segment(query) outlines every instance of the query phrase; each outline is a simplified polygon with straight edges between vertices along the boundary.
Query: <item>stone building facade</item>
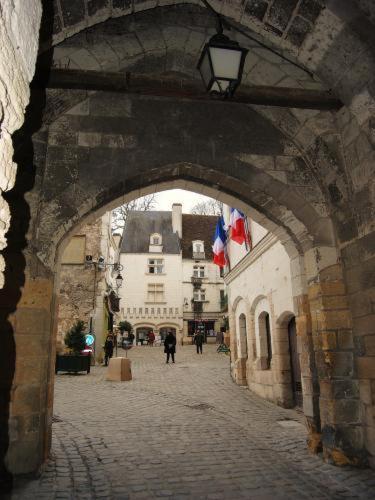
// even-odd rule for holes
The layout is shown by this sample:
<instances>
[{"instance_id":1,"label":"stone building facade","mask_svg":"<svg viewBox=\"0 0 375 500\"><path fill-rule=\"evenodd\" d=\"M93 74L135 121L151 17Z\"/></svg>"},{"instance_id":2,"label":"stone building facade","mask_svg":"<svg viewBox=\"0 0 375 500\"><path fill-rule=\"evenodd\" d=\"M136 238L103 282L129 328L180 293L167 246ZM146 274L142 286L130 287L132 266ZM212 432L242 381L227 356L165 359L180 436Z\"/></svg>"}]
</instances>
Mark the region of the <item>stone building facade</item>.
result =
<instances>
[{"instance_id":1,"label":"stone building facade","mask_svg":"<svg viewBox=\"0 0 375 500\"><path fill-rule=\"evenodd\" d=\"M192 336L198 328L205 336L207 342L215 342L217 333L221 328L223 320L221 309L224 298L224 284L222 274L218 266L213 263L212 245L217 221L217 216L182 214L182 236L181 241L182 275L183 317L183 343L191 343Z\"/></svg>"},{"instance_id":2,"label":"stone building facade","mask_svg":"<svg viewBox=\"0 0 375 500\"><path fill-rule=\"evenodd\" d=\"M107 212L100 218L81 227L77 233L73 235L63 253L61 258L60 281L58 297L57 350L64 350L64 338L65 334L77 320L83 320L86 325L86 331L95 334L95 349L94 354L97 361L102 361L103 357L102 345L104 344L107 333L113 330L113 325L118 322L118 291L116 283L118 256L118 239L112 234L111 221L111 213Z\"/></svg>"},{"instance_id":3,"label":"stone building facade","mask_svg":"<svg viewBox=\"0 0 375 500\"><path fill-rule=\"evenodd\" d=\"M303 382L300 369L301 343L296 334L295 322L296 314L293 298L291 269L289 256L276 237L250 219L249 228L252 243L250 248L246 248L245 244L240 245L230 240L228 246L228 254L231 266L224 279L227 286L229 326L231 337L231 372L234 379L239 385L247 385L252 391L269 400L284 407L291 407L302 404Z\"/></svg>"},{"instance_id":4,"label":"stone building facade","mask_svg":"<svg viewBox=\"0 0 375 500\"><path fill-rule=\"evenodd\" d=\"M280 53L280 57L238 33L232 35L248 50L242 86L258 84L275 87L275 93L286 86L299 90L328 90L343 103L341 109L298 109L293 105L234 105L228 101L195 102L176 96L172 99L97 91L44 88L32 93L24 127L15 134L22 121L38 48L45 68L73 66L77 69L176 75L199 82L196 67L203 45L216 30L211 13L194 2L120 2L116 0L60 0L45 2L39 38L40 2L30 0L26 13L23 1L0 1L2 70L0 123L7 153L2 165L3 178L0 232L8 238L1 240L5 281L0 291L2 350L1 460L4 468L12 473L35 472L49 455L52 426L57 280L61 250L76 228L124 202L163 188L190 188L243 210L280 240L291 259L293 299L298 333L304 355L303 378L310 442L322 447L325 459L340 463L375 465L374 274L375 56L373 38L375 21L373 2L352 0L324 2L213 0L212 5L247 34L256 33L260 40ZM9 141L12 134L17 174L13 190L15 168ZM50 47L57 47L53 62Z\"/></svg>"},{"instance_id":5,"label":"stone building facade","mask_svg":"<svg viewBox=\"0 0 375 500\"><path fill-rule=\"evenodd\" d=\"M182 214L182 205L177 203L172 205L172 211L131 212L124 229L120 257L120 262L124 269L124 285L121 291L121 318L130 322L133 326L137 342L147 341L147 332L153 331L159 341L164 339L168 331L173 331L179 344L190 343L198 322L208 336L215 340L215 334L220 328L220 292L224 287L223 280L219 275L218 268L212 262L211 240L214 233L217 217ZM200 290L194 289L192 278L201 283ZM199 307L199 314L193 310Z\"/></svg>"},{"instance_id":6,"label":"stone building facade","mask_svg":"<svg viewBox=\"0 0 375 500\"><path fill-rule=\"evenodd\" d=\"M172 330L180 341L182 332L182 296L181 283L182 277L179 235L177 231L176 221L171 212L157 211L134 211L129 213L123 233L120 255L120 262L123 267L124 284L121 290L121 319L127 320L132 324L137 342L142 343L146 341L148 332L152 330L159 339L165 338L167 330Z\"/></svg>"}]
</instances>

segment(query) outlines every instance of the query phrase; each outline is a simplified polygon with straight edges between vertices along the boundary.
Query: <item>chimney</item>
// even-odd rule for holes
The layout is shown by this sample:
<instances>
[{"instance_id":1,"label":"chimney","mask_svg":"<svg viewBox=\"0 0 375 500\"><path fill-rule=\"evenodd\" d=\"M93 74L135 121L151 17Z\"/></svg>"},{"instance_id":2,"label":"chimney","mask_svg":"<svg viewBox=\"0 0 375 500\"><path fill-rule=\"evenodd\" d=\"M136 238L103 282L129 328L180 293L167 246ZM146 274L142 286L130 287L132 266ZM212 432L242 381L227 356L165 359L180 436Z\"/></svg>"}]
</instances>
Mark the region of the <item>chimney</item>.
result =
<instances>
[{"instance_id":1,"label":"chimney","mask_svg":"<svg viewBox=\"0 0 375 500\"><path fill-rule=\"evenodd\" d=\"M180 240L182 237L182 204L176 203L175 202L172 206L172 228L174 233L177 232L179 236Z\"/></svg>"}]
</instances>

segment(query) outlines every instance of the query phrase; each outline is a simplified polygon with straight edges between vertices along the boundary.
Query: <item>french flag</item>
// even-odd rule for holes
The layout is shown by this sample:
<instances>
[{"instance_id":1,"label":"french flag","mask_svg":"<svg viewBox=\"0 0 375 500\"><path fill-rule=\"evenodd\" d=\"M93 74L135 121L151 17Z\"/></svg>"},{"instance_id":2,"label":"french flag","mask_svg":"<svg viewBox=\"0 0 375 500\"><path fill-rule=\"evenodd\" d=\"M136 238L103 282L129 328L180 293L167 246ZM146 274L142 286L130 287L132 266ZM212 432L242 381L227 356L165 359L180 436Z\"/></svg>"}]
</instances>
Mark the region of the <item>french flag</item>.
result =
<instances>
[{"instance_id":1,"label":"french flag","mask_svg":"<svg viewBox=\"0 0 375 500\"><path fill-rule=\"evenodd\" d=\"M217 223L216 227L213 248L212 246L214 256L212 261L220 267L225 267L227 262L226 253L225 247L227 238L226 233L224 227L224 220L222 216L220 216Z\"/></svg>"},{"instance_id":2,"label":"french flag","mask_svg":"<svg viewBox=\"0 0 375 500\"><path fill-rule=\"evenodd\" d=\"M242 246L243 242L248 243L249 241L245 225L245 215L240 211L231 207L230 220L229 225L231 228L231 239Z\"/></svg>"}]
</instances>

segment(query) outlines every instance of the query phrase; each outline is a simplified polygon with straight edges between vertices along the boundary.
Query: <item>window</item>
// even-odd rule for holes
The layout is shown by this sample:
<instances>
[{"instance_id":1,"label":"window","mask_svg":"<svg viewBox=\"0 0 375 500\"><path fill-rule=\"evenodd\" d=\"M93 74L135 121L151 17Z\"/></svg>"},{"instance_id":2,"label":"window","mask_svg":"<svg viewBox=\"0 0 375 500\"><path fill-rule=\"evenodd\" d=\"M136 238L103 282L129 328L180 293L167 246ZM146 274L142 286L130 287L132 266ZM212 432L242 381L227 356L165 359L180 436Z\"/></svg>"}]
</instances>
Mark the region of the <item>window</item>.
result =
<instances>
[{"instance_id":1,"label":"window","mask_svg":"<svg viewBox=\"0 0 375 500\"><path fill-rule=\"evenodd\" d=\"M193 252L193 258L199 259L203 259L205 258L204 241L200 240L197 240L192 242Z\"/></svg>"},{"instance_id":2,"label":"window","mask_svg":"<svg viewBox=\"0 0 375 500\"><path fill-rule=\"evenodd\" d=\"M220 267L219 269L220 269L219 273L220 271L220 277L224 277L224 267Z\"/></svg>"},{"instance_id":3,"label":"window","mask_svg":"<svg viewBox=\"0 0 375 500\"><path fill-rule=\"evenodd\" d=\"M169 315L173 315L173 308L169 308Z\"/></svg>"},{"instance_id":4,"label":"window","mask_svg":"<svg viewBox=\"0 0 375 500\"><path fill-rule=\"evenodd\" d=\"M270 320L268 312L262 312L259 316L258 320L259 324L260 350L260 356L262 364L262 369L270 369L271 365L272 355L272 343L270 325Z\"/></svg>"},{"instance_id":5,"label":"window","mask_svg":"<svg viewBox=\"0 0 375 500\"><path fill-rule=\"evenodd\" d=\"M155 233L150 236L150 244L153 245L161 245L162 243L162 238L160 234L156 233Z\"/></svg>"},{"instance_id":6,"label":"window","mask_svg":"<svg viewBox=\"0 0 375 500\"><path fill-rule=\"evenodd\" d=\"M204 278L205 276L205 267L203 266L194 266L193 269L193 276L199 278Z\"/></svg>"},{"instance_id":7,"label":"window","mask_svg":"<svg viewBox=\"0 0 375 500\"><path fill-rule=\"evenodd\" d=\"M202 302L206 300L205 291L206 290L201 289L199 290L195 290L193 295L194 299L194 301L197 301Z\"/></svg>"},{"instance_id":8,"label":"window","mask_svg":"<svg viewBox=\"0 0 375 500\"><path fill-rule=\"evenodd\" d=\"M163 302L164 300L164 285L162 284L148 284L147 295L147 301L150 302Z\"/></svg>"},{"instance_id":9,"label":"window","mask_svg":"<svg viewBox=\"0 0 375 500\"><path fill-rule=\"evenodd\" d=\"M178 315L179 313L179 308L175 308L175 314Z\"/></svg>"},{"instance_id":10,"label":"window","mask_svg":"<svg viewBox=\"0 0 375 500\"><path fill-rule=\"evenodd\" d=\"M163 259L148 259L148 273L151 274L162 274L164 270L164 263Z\"/></svg>"},{"instance_id":11,"label":"window","mask_svg":"<svg viewBox=\"0 0 375 500\"><path fill-rule=\"evenodd\" d=\"M66 247L63 253L61 263L64 264L83 264L85 261L85 259L86 235L80 236L73 236Z\"/></svg>"}]
</instances>

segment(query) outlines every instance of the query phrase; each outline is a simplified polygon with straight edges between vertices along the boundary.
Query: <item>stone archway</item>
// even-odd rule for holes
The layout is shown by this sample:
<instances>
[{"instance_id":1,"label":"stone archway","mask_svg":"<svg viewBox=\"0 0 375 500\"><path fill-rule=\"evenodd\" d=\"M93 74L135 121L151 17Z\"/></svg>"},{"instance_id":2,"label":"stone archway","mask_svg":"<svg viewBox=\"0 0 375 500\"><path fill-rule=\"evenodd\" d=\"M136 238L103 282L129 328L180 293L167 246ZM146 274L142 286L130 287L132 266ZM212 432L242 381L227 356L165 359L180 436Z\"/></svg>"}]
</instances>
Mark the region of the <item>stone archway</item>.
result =
<instances>
[{"instance_id":1,"label":"stone archway","mask_svg":"<svg viewBox=\"0 0 375 500\"><path fill-rule=\"evenodd\" d=\"M171 135L166 129L164 137L176 138L169 158L157 158L158 141L154 139L150 162L144 161L139 169L140 152L132 158L133 133L97 130L85 120L86 95L50 93L47 105L53 119L45 115L44 127L31 125L34 136L25 149L17 147L17 157L19 182L7 199L13 215L13 224L8 239L6 284L2 312L9 338L8 347L11 355L7 361L7 380L13 382L12 401L12 434L5 425L5 448L11 439L7 462L9 470L26 473L37 468L48 451L52 410L53 336L51 332L54 309L53 289L56 250L68 232L83 220L128 193L143 189L160 182L170 186L176 181L194 182L225 196L238 198L245 207L253 207L260 223L274 232L284 244L291 258L296 290L297 327L303 334L302 356L307 366L317 364L318 374L308 389L315 395L320 385L324 452L339 462L358 462L368 452L375 455L373 422L360 418L360 409L369 415L373 402L373 325L372 310L373 282L367 278L373 268L373 102L372 80L374 60L370 45L372 37L371 17L364 19L364 12L355 2L328 2L327 8L316 12L280 11L282 23L273 34L264 30L272 9L263 13L254 9L254 2L242 3L238 1L224 7L225 14L254 30L280 48L284 48L316 74L341 97L346 107L336 114L267 109L228 111L228 121L242 126L243 135L229 154L220 147L220 126L211 134L207 128L194 152L194 134ZM91 2L90 9L83 0L75 10L60 2L58 12L54 12L55 28L54 43L110 17L129 13L131 8L117 8L114 1L101 8L102 2ZM119 183L117 174L97 192L90 191L90 175L79 177L78 165L90 165L93 157L103 162L108 172L126 157L126 170ZM253 119L262 134L271 130L274 141L263 147L246 144L254 131L248 125ZM119 128L130 121L128 103L133 101L140 119L145 101L123 99L117 122ZM148 40L151 51L173 54L153 38ZM64 156L64 150L72 137L78 146L74 154ZM7 170L4 190L13 185L14 169ZM105 154L95 155L102 145L111 149L109 163ZM175 130L185 130L185 121L175 116ZM311 413L318 413L319 400L311 399ZM12 82L6 81L11 101L15 104ZM4 207L4 224L2 235L8 227L9 214ZM25 91L32 73L31 67L22 84ZM149 139L155 122L146 120ZM11 146L4 165L12 166ZM17 347L16 372L14 377L14 340ZM367 42L358 34L361 29L369 33ZM186 105L179 103L179 112L186 117ZM19 119L8 131L8 145L11 132L21 123ZM167 122L171 113L155 113ZM29 38L35 41L36 18ZM69 112L57 120L59 108ZM31 336L28 353L23 343ZM79 105L75 111L64 99ZM63 173L58 179L54 179L54 169ZM29 167L35 162L37 175ZM1 102L10 110L1 93ZM158 140L164 130L158 127ZM222 126L221 133L225 137L227 129ZM7 385L5 401L10 398ZM127 157L118 153L127 149ZM151 70L149 59L144 66ZM359 402L358 384L362 395ZM47 41L51 45L51 30ZM345 391L335 390L345 385Z\"/></svg>"}]
</instances>

